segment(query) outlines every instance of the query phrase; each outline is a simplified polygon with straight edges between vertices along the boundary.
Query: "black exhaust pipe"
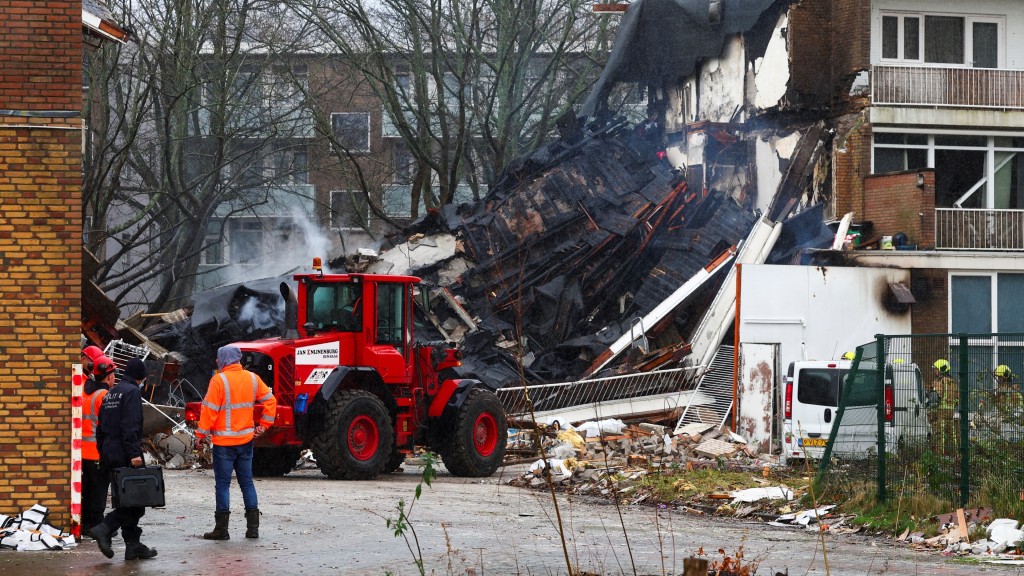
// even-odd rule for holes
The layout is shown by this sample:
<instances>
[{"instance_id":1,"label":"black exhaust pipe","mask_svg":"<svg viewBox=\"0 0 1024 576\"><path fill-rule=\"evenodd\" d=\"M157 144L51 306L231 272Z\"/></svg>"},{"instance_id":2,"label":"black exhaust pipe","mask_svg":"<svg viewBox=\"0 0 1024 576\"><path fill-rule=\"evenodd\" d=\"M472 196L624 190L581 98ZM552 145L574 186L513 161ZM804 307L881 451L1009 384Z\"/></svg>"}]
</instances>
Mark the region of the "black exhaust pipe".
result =
<instances>
[{"instance_id":1,"label":"black exhaust pipe","mask_svg":"<svg viewBox=\"0 0 1024 576\"><path fill-rule=\"evenodd\" d=\"M285 302L285 307L284 328L282 336L283 339L293 339L298 338L297 323L298 319L297 300L296 295L292 292L288 283L282 282L280 286L280 292Z\"/></svg>"}]
</instances>

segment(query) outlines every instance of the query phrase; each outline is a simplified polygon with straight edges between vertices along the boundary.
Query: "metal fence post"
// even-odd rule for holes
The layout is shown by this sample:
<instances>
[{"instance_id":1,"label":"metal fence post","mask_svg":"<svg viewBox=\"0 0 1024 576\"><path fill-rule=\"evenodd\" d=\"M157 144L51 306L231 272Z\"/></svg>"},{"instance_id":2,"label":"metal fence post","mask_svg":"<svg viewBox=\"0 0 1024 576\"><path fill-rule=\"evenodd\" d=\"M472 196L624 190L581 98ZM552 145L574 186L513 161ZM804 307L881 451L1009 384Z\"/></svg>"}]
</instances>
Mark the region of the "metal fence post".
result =
<instances>
[{"instance_id":1,"label":"metal fence post","mask_svg":"<svg viewBox=\"0 0 1024 576\"><path fill-rule=\"evenodd\" d=\"M886 490L886 459L885 448L886 444L885 431L885 361L884 344L885 336L881 334L876 334L876 358L875 362L876 374L876 385L878 390L877 405L876 409L878 457L877 476L877 498L879 502L883 502L887 499Z\"/></svg>"},{"instance_id":2,"label":"metal fence post","mask_svg":"<svg viewBox=\"0 0 1024 576\"><path fill-rule=\"evenodd\" d=\"M961 464L960 477L960 507L966 507L969 499L970 476L969 445L969 392L970 387L968 363L969 359L968 346L968 336L963 333L958 334L959 348L958 360L959 364L959 383L958 387L959 397L959 414L960 460Z\"/></svg>"}]
</instances>

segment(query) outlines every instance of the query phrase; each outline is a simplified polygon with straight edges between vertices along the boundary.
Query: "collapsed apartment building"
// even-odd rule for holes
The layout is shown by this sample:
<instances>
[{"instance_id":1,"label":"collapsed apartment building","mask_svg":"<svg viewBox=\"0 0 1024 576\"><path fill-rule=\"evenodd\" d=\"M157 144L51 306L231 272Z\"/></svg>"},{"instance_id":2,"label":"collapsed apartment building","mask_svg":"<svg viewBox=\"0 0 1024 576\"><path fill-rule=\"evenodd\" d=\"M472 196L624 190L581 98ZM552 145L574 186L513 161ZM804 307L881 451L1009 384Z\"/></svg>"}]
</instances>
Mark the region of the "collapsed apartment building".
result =
<instances>
[{"instance_id":1,"label":"collapsed apartment building","mask_svg":"<svg viewBox=\"0 0 1024 576\"><path fill-rule=\"evenodd\" d=\"M697 389L715 377L728 393L703 396L713 420L730 424L766 452L774 438L777 373L790 360L835 358L879 333L953 332L979 319L964 312L974 291L989 289L987 331L1023 329L1010 297L1023 287L1022 236L1010 233L1024 222L1024 150L1022 80L1024 8L1011 0L992 0L970 8L952 2L804 0L637 0L626 11L607 67L581 111L561 119L558 139L512 163L480 204L444 207L413 224L387 251L336 258L348 271L411 274L424 278L417 337L457 341L465 354L463 371L500 387L579 380L682 366L696 367L681 386ZM283 320L276 279L199 293L190 312L140 331L133 338L162 346L200 394L217 345L274 333ZM608 87L624 81L642 86L648 97L648 121L630 125L606 104ZM664 392L658 384L625 390L633 396ZM679 405L663 410L678 417Z\"/></svg>"}]
</instances>

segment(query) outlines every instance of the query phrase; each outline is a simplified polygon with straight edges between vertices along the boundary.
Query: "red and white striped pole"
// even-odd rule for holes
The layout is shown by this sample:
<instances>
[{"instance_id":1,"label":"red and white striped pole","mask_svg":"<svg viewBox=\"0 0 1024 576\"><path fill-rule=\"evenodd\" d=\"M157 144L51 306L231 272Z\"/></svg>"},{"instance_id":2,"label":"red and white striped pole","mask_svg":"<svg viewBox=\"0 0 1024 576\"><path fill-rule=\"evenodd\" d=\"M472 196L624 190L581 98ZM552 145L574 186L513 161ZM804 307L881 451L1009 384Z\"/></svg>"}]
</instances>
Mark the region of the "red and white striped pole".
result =
<instances>
[{"instance_id":1,"label":"red and white striped pole","mask_svg":"<svg viewBox=\"0 0 1024 576\"><path fill-rule=\"evenodd\" d=\"M72 414L71 447L71 532L76 539L80 539L81 533L82 479L82 429L84 384L85 380L82 364L74 364L72 372L72 385L71 406Z\"/></svg>"}]
</instances>

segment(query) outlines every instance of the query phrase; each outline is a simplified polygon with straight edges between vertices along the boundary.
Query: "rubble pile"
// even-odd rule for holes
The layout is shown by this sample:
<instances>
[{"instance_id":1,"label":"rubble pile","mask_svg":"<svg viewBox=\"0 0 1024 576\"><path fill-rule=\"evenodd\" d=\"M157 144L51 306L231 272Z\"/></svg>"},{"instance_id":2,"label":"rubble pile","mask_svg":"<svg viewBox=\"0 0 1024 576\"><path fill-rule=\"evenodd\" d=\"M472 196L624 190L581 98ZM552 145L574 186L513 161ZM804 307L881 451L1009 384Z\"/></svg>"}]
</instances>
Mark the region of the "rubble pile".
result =
<instances>
[{"instance_id":1,"label":"rubble pile","mask_svg":"<svg viewBox=\"0 0 1024 576\"><path fill-rule=\"evenodd\" d=\"M993 519L991 509L982 508L940 515L935 518L940 527L940 534L928 538L923 532L911 532L907 531L897 537L898 541L909 544L912 548L926 550L941 550L945 556L972 557L986 562L1018 564L1024 563L1024 531L1017 520L1009 518L1001 518ZM984 537L976 538L982 532Z\"/></svg>"}]
</instances>

